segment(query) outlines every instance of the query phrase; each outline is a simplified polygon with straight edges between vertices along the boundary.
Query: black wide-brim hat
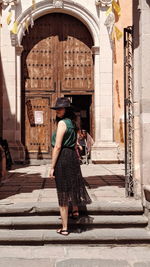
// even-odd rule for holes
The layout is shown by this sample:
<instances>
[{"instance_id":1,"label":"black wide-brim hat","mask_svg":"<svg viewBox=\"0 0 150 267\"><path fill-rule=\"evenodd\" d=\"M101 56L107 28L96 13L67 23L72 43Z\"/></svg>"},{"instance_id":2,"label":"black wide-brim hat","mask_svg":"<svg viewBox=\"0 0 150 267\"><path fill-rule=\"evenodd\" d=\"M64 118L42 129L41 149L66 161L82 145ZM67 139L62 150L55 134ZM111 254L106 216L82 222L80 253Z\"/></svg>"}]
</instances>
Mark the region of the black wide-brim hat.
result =
<instances>
[{"instance_id":1,"label":"black wide-brim hat","mask_svg":"<svg viewBox=\"0 0 150 267\"><path fill-rule=\"evenodd\" d=\"M61 98L57 98L56 103L54 107L51 107L51 109L58 110L56 109L64 108L68 108L72 109L73 107L70 101L67 97L59 97Z\"/></svg>"}]
</instances>

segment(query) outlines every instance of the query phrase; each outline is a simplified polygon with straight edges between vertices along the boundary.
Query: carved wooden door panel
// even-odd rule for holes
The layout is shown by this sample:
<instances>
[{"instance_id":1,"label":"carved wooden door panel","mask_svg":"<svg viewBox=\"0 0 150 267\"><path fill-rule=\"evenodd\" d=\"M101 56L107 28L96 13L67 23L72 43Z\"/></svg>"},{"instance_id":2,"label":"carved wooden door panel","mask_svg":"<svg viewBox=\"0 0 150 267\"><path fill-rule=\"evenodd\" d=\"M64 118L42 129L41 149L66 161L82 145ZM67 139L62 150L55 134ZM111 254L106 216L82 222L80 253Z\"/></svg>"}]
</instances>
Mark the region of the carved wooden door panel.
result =
<instances>
[{"instance_id":1,"label":"carved wooden door panel","mask_svg":"<svg viewBox=\"0 0 150 267\"><path fill-rule=\"evenodd\" d=\"M29 152L36 152L40 159L41 156L42 158L41 153L46 152L44 153L49 153L50 149L50 145L49 141L50 133L49 120L50 122L50 111L49 113L50 107L49 108L50 103L49 98L37 97L31 97L26 100L26 114L25 119L26 117L26 145L28 149Z\"/></svg>"},{"instance_id":2,"label":"carved wooden door panel","mask_svg":"<svg viewBox=\"0 0 150 267\"><path fill-rule=\"evenodd\" d=\"M91 49L93 45L93 41L91 36L89 32L85 26L82 22L73 17L62 14L60 18L61 25L61 30L62 40L59 44L61 53L60 54L60 62L62 63L62 67L60 70L60 86L62 91L94 91L93 74L93 62L92 51Z\"/></svg>"},{"instance_id":3,"label":"carved wooden door panel","mask_svg":"<svg viewBox=\"0 0 150 267\"><path fill-rule=\"evenodd\" d=\"M57 57L58 45L58 30L56 26L55 19L51 16L44 16L35 21L35 26L31 29L29 34L27 34L23 40L23 45L24 49L22 59L23 57L24 69L23 77L24 79L24 86L26 91L32 91L33 92L38 90L43 92L50 91L54 92L56 88L58 61Z\"/></svg>"}]
</instances>

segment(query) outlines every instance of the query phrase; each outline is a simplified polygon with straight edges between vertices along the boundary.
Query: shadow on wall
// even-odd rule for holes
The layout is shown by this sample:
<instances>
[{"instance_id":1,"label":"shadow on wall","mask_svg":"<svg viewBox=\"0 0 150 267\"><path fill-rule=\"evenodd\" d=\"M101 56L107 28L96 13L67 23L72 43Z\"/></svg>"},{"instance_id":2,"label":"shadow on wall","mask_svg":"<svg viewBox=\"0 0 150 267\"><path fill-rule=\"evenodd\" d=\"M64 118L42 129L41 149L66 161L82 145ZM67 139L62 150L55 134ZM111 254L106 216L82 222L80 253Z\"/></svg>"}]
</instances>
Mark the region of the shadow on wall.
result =
<instances>
[{"instance_id":1,"label":"shadow on wall","mask_svg":"<svg viewBox=\"0 0 150 267\"><path fill-rule=\"evenodd\" d=\"M147 3L150 7L150 0L146 0Z\"/></svg>"},{"instance_id":2,"label":"shadow on wall","mask_svg":"<svg viewBox=\"0 0 150 267\"><path fill-rule=\"evenodd\" d=\"M2 113L3 107L3 103L2 98L3 100L2 95L3 95L2 92L2 67L1 58L1 54L0 56L0 137L2 137L3 127L3 120Z\"/></svg>"},{"instance_id":3,"label":"shadow on wall","mask_svg":"<svg viewBox=\"0 0 150 267\"><path fill-rule=\"evenodd\" d=\"M139 27L140 21L141 12L139 4L139 0L134 0L133 3L133 18L134 34L134 49L138 48L139 47L140 37L140 31ZM150 5L150 0L148 0L146 1L149 2Z\"/></svg>"},{"instance_id":4,"label":"shadow on wall","mask_svg":"<svg viewBox=\"0 0 150 267\"><path fill-rule=\"evenodd\" d=\"M9 78L4 73L1 55L0 56L0 100L0 136L2 139L6 139L9 145L9 147L12 159L15 160L15 157L19 156L19 152L17 144L15 143L16 139L16 129L17 131L20 127L20 125L17 121L16 114L12 114L10 106L10 101L12 100L8 98L8 90L11 89L7 87L6 79Z\"/></svg>"}]
</instances>

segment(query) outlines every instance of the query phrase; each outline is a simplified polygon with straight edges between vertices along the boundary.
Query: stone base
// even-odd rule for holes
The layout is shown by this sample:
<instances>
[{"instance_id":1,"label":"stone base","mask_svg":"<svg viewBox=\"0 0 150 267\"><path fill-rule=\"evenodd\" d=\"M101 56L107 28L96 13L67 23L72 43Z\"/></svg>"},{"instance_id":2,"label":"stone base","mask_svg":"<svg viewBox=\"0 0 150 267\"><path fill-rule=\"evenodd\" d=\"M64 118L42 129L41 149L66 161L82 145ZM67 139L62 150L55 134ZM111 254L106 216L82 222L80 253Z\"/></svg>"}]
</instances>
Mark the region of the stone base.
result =
<instances>
[{"instance_id":1,"label":"stone base","mask_svg":"<svg viewBox=\"0 0 150 267\"><path fill-rule=\"evenodd\" d=\"M146 201L150 202L150 185L144 185L143 188L144 189L145 197Z\"/></svg>"},{"instance_id":2,"label":"stone base","mask_svg":"<svg viewBox=\"0 0 150 267\"><path fill-rule=\"evenodd\" d=\"M1 145L0 146L0 185L3 179L4 180L7 174L6 165L6 160L5 153Z\"/></svg>"},{"instance_id":3,"label":"stone base","mask_svg":"<svg viewBox=\"0 0 150 267\"><path fill-rule=\"evenodd\" d=\"M148 227L147 227L149 231L150 229L150 185L144 185L143 188L145 197L144 202L145 210L145 214L148 218Z\"/></svg>"},{"instance_id":4,"label":"stone base","mask_svg":"<svg viewBox=\"0 0 150 267\"><path fill-rule=\"evenodd\" d=\"M13 163L18 162L18 163L21 162L19 163L23 162L21 163L25 162L25 149L21 142L19 141L15 141L17 142L9 142L9 148Z\"/></svg>"},{"instance_id":5,"label":"stone base","mask_svg":"<svg viewBox=\"0 0 150 267\"><path fill-rule=\"evenodd\" d=\"M119 163L124 162L124 155L123 148L120 148L119 145L114 142L95 142L93 146L92 145L91 156L92 163L98 164L99 163Z\"/></svg>"}]
</instances>

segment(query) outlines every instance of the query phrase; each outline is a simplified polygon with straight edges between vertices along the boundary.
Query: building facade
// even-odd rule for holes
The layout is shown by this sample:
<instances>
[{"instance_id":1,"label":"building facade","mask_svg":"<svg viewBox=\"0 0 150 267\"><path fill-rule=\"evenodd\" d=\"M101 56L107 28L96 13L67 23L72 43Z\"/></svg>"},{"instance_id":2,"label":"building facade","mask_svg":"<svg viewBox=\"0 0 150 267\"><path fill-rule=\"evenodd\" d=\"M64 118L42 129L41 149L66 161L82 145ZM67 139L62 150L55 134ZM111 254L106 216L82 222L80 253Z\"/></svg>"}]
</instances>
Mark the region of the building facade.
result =
<instances>
[{"instance_id":1,"label":"building facade","mask_svg":"<svg viewBox=\"0 0 150 267\"><path fill-rule=\"evenodd\" d=\"M70 98L76 108L79 126L86 129L92 136L95 142L91 152L92 162L116 162L124 160L124 95L123 84L124 78L123 63L123 37L118 41L115 36L112 42L109 30L110 25L106 23L107 16L106 12L109 8L112 1L89 1L83 0L71 1L63 0L54 1L50 0L22 1L6 1L2 1L1 55L2 59L3 79L3 138L8 140L11 153L14 161L24 161L26 157L33 158L49 158L51 154L51 148L50 143L51 133L54 128L54 114L50 110L50 106L53 105L58 96L66 96ZM124 28L132 24L132 1L129 0L127 7L124 1L120 1L121 12L118 17L115 12L115 24L122 33Z\"/></svg>"}]
</instances>

